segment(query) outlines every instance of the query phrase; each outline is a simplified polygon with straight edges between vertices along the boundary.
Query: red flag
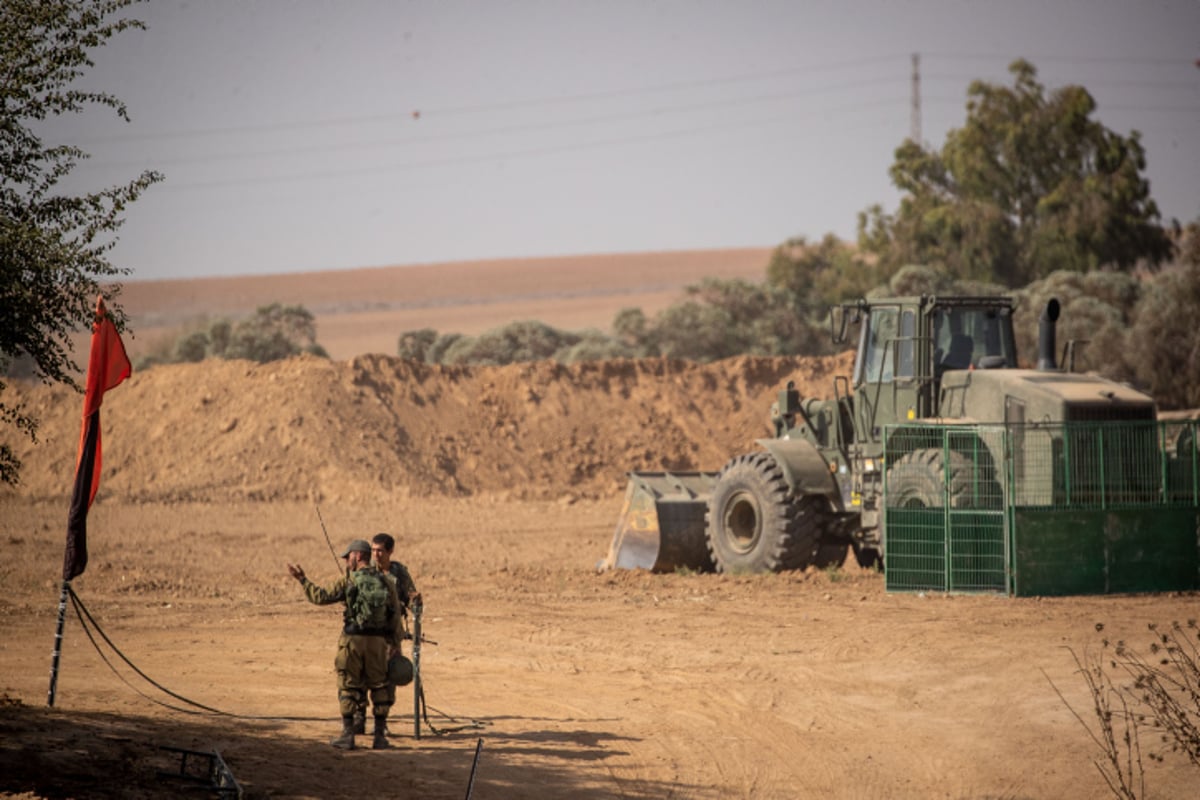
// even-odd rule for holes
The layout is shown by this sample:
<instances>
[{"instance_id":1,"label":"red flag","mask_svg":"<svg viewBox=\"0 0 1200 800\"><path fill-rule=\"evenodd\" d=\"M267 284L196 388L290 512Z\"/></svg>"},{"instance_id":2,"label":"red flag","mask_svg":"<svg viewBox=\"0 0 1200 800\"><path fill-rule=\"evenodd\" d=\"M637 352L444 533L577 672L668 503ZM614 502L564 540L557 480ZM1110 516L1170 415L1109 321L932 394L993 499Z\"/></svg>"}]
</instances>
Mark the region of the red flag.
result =
<instances>
[{"instance_id":1,"label":"red flag","mask_svg":"<svg viewBox=\"0 0 1200 800\"><path fill-rule=\"evenodd\" d=\"M67 538L63 568L63 581L69 581L83 573L87 564L86 522L88 512L98 489L101 469L100 409L105 391L116 387L131 374L131 365L122 342L113 322L108 316L101 295L98 299L92 331L80 441L75 480L67 527Z\"/></svg>"}]
</instances>

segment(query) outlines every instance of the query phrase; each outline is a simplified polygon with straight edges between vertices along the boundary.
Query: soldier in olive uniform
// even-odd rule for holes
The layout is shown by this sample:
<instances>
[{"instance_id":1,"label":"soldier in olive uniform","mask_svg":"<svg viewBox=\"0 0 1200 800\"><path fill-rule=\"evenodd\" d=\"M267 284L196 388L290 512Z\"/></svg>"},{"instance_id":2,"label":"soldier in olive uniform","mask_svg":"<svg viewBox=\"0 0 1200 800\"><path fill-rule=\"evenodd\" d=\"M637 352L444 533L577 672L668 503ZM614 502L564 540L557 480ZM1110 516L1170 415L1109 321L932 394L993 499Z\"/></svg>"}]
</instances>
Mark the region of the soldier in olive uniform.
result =
<instances>
[{"instance_id":1,"label":"soldier in olive uniform","mask_svg":"<svg viewBox=\"0 0 1200 800\"><path fill-rule=\"evenodd\" d=\"M421 603L421 594L416 588L408 569L400 562L392 559L395 547L395 539L389 534L380 532L373 537L371 547L375 565L384 574L390 576L396 589L402 608L402 615L411 607ZM397 684L389 683L389 700L394 703ZM402 657L398 650L394 655Z\"/></svg>"},{"instance_id":2,"label":"soldier in olive uniform","mask_svg":"<svg viewBox=\"0 0 1200 800\"><path fill-rule=\"evenodd\" d=\"M387 663L390 655L398 651L402 628L401 608L394 584L370 563L372 546L361 538L351 542L342 556L347 562L347 573L326 589L310 582L299 565L287 564L289 574L300 582L309 601L321 605L343 602L345 606L343 631L339 639L335 666L337 673L338 696L343 728L341 735L330 742L333 746L344 749L354 749L354 718L357 713L365 713L369 694L375 721L373 749L387 748L386 719L393 701L387 676Z\"/></svg>"}]
</instances>

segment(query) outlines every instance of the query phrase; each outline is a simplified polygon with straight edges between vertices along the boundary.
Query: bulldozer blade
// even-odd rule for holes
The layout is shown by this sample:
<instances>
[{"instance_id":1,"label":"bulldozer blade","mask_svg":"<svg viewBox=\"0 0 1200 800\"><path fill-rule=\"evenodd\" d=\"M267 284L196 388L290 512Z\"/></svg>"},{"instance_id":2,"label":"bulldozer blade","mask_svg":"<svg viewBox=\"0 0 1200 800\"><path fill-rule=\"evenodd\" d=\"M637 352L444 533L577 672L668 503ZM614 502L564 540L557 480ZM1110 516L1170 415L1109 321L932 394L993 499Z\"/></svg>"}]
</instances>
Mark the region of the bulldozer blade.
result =
<instances>
[{"instance_id":1,"label":"bulldozer blade","mask_svg":"<svg viewBox=\"0 0 1200 800\"><path fill-rule=\"evenodd\" d=\"M598 564L599 569L647 569L656 573L670 572L683 568L701 571L715 570L707 546L705 532L705 518L708 500L718 473L696 472L680 473L658 472L630 472L623 506L607 557Z\"/></svg>"}]
</instances>

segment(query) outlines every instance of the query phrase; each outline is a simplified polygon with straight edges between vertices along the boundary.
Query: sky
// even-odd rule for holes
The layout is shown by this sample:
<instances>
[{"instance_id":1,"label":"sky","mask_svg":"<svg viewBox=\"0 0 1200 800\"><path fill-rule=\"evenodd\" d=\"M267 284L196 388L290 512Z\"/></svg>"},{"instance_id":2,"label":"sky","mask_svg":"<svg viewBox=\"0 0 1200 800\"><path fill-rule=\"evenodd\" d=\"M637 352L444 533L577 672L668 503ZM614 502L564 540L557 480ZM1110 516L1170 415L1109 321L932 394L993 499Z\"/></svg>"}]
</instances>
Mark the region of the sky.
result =
<instances>
[{"instance_id":1,"label":"sky","mask_svg":"<svg viewBox=\"0 0 1200 800\"><path fill-rule=\"evenodd\" d=\"M1030 60L1046 88L1082 84L1099 102L1095 118L1122 136L1139 130L1147 153L1147 176L1164 222L1200 217L1200 2L1196 0L958 0L642 0L155 0L132 9L148 30L123 32L94 53L95 65L78 85L110 92L128 104L131 123L102 108L48 122L44 138L78 144L91 155L64 186L76 191L115 186L150 168L167 176L130 208L110 260L136 280L265 274L500 258L773 246L792 238L855 237L858 213L875 203L893 211L900 199L887 174L897 147L918 128L924 144L940 148L947 131L963 126L968 85L976 79L1011 86L1008 66L1016 57Z\"/></svg>"}]
</instances>

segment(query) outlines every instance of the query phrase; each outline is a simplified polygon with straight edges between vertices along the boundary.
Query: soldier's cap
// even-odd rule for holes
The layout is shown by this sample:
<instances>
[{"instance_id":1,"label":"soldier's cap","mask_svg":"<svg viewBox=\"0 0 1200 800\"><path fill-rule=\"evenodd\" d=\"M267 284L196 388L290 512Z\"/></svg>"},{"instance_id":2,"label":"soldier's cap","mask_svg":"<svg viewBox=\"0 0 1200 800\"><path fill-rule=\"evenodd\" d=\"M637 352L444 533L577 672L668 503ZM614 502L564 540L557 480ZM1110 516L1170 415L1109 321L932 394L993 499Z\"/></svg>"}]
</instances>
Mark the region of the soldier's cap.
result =
<instances>
[{"instance_id":1,"label":"soldier's cap","mask_svg":"<svg viewBox=\"0 0 1200 800\"><path fill-rule=\"evenodd\" d=\"M346 558L352 552L359 552L367 554L371 554L371 545L365 540L357 539L350 542L345 551L341 554L341 558Z\"/></svg>"}]
</instances>

